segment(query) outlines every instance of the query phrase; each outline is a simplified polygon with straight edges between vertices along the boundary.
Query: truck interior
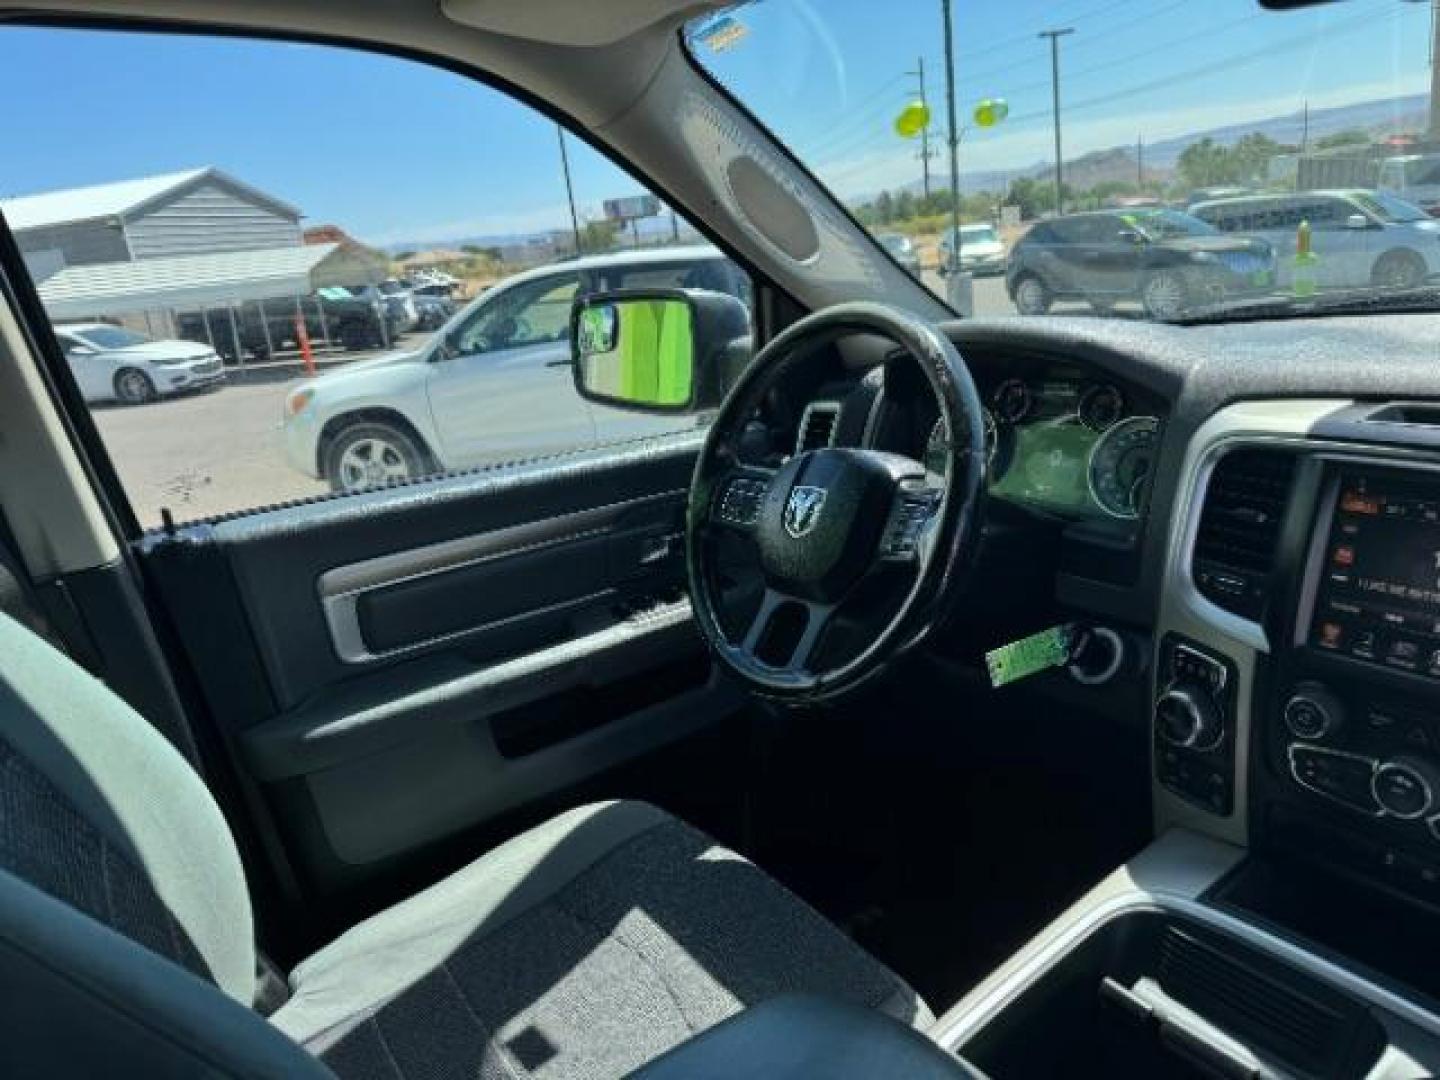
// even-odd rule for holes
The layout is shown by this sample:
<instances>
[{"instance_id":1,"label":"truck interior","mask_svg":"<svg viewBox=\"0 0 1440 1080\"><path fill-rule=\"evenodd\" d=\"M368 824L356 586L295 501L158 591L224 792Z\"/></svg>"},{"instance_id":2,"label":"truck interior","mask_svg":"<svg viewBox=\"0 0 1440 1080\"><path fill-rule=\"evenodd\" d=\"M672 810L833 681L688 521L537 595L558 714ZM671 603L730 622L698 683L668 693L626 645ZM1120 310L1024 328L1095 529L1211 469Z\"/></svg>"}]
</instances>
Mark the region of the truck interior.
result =
<instances>
[{"instance_id":1,"label":"truck interior","mask_svg":"<svg viewBox=\"0 0 1440 1080\"><path fill-rule=\"evenodd\" d=\"M572 317L574 391L600 406L707 418L674 434L184 521L141 524L65 361L10 227L0 226L0 1070L5 1076L482 1077L1427 1077L1440 1068L1440 300L1431 289L1247 304L1170 323L1088 314L963 318L890 256L788 145L696 60L686 26L724 11L706 0L264 0L8 0L0 8L14 25L247 38L399 56L504 89L635 174L750 276L753 306L705 289L621 289L579 298ZM1253 17L1285 21L1296 4L1265 3Z\"/></svg>"}]
</instances>

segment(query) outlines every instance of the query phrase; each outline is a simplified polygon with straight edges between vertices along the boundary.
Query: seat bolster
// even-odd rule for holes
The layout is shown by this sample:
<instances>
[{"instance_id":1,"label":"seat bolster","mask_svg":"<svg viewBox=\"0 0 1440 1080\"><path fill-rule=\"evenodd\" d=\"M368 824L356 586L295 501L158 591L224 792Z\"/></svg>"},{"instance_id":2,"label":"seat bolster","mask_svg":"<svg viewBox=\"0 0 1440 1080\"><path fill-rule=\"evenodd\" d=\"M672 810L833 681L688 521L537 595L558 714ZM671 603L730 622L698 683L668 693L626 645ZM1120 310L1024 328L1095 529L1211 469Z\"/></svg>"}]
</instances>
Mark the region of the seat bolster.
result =
<instances>
[{"instance_id":1,"label":"seat bolster","mask_svg":"<svg viewBox=\"0 0 1440 1080\"><path fill-rule=\"evenodd\" d=\"M0 1024L0 1054L6 1076L286 1077L298 1080L334 1080L331 1071L251 1011L208 982L5 871L0 871Z\"/></svg>"},{"instance_id":2,"label":"seat bolster","mask_svg":"<svg viewBox=\"0 0 1440 1080\"><path fill-rule=\"evenodd\" d=\"M371 1012L426 976L474 936L490 934L545 901L620 846L654 828L676 820L655 806L633 800L592 804L572 809L506 842L430 888L362 922L296 967L290 976L294 997L270 1019L302 1044L355 1018L358 1011Z\"/></svg>"}]
</instances>

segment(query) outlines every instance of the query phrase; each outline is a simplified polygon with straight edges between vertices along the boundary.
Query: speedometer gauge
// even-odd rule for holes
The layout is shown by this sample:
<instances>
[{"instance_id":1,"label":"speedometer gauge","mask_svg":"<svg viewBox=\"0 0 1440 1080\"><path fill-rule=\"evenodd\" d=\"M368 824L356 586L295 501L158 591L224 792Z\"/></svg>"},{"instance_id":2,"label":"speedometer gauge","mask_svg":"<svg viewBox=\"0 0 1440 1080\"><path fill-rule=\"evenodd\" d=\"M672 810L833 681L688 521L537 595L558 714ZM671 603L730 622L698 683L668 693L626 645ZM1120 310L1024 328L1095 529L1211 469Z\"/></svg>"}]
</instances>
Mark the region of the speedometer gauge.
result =
<instances>
[{"instance_id":1,"label":"speedometer gauge","mask_svg":"<svg viewBox=\"0 0 1440 1080\"><path fill-rule=\"evenodd\" d=\"M1118 518L1132 520L1138 518L1146 482L1154 462L1159 424L1156 417L1134 417L1116 423L1103 433L1093 446L1089 459L1088 478L1090 493L1095 502L1107 513Z\"/></svg>"}]
</instances>

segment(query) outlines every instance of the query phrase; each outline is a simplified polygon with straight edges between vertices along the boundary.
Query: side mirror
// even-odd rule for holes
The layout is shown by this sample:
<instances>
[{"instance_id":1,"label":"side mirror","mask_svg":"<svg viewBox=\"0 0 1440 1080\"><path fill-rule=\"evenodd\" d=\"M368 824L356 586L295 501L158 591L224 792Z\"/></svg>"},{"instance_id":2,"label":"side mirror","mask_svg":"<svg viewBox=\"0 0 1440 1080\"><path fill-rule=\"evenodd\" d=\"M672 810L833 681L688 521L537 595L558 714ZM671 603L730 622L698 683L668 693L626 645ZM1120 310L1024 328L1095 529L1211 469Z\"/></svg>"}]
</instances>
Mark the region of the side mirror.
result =
<instances>
[{"instance_id":1,"label":"side mirror","mask_svg":"<svg viewBox=\"0 0 1440 1080\"><path fill-rule=\"evenodd\" d=\"M1345 224L1346 229L1353 230L1361 230L1368 229L1370 224L1369 220L1364 214L1357 213L1349 215L1346 219Z\"/></svg>"},{"instance_id":2,"label":"side mirror","mask_svg":"<svg viewBox=\"0 0 1440 1080\"><path fill-rule=\"evenodd\" d=\"M594 294L578 299L572 308L571 335L574 383L581 397L597 403L639 412L684 413L716 407L749 355L749 313L743 304L731 295L703 290L675 289L637 289Z\"/></svg>"}]
</instances>

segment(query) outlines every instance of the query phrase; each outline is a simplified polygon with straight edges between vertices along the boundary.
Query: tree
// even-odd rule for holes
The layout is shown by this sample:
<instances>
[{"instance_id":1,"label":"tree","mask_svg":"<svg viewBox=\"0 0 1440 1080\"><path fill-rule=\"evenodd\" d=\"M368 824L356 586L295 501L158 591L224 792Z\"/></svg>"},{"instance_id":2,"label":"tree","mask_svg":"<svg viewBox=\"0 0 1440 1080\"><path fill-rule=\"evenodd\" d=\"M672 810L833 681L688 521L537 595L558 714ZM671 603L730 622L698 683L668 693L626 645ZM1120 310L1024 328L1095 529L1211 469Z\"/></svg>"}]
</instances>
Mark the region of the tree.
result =
<instances>
[{"instance_id":1,"label":"tree","mask_svg":"<svg viewBox=\"0 0 1440 1080\"><path fill-rule=\"evenodd\" d=\"M618 223L603 219L587 221L582 228L580 239L583 252L587 254L603 253L615 248L619 229Z\"/></svg>"},{"instance_id":2,"label":"tree","mask_svg":"<svg viewBox=\"0 0 1440 1080\"><path fill-rule=\"evenodd\" d=\"M1371 141L1370 136L1363 130L1356 128L1349 128L1316 139L1313 144L1315 149L1329 149L1347 146L1368 146Z\"/></svg>"},{"instance_id":3,"label":"tree","mask_svg":"<svg viewBox=\"0 0 1440 1080\"><path fill-rule=\"evenodd\" d=\"M894 221L907 221L916 215L916 199L911 191L903 189L894 197Z\"/></svg>"},{"instance_id":4,"label":"tree","mask_svg":"<svg viewBox=\"0 0 1440 1080\"><path fill-rule=\"evenodd\" d=\"M881 191L874 201L873 206L877 224L886 225L893 221L895 216L895 207L894 200L889 191Z\"/></svg>"}]
</instances>

